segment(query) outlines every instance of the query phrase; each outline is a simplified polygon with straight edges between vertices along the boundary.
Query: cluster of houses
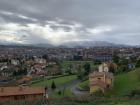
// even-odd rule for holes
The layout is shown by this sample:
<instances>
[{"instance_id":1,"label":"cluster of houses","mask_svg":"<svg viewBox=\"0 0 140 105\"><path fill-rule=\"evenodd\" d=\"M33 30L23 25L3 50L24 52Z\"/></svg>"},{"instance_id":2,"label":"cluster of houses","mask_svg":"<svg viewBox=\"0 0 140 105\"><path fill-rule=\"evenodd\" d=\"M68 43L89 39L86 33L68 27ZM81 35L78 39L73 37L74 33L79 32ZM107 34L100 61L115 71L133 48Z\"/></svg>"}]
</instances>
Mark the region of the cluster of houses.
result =
<instances>
[{"instance_id":1,"label":"cluster of houses","mask_svg":"<svg viewBox=\"0 0 140 105\"><path fill-rule=\"evenodd\" d=\"M0 58L5 58L12 59L13 56L18 57L25 57L25 58L33 56L38 56L47 55L47 58L50 59L68 60L92 60L104 62L107 61L112 60L113 58L114 53L120 57L129 57L136 56L137 58L140 57L140 49L133 47L135 48L128 47L130 48L122 47L104 47L86 48L42 48L36 47L38 48L32 47L9 47L11 46L4 47L0 46Z\"/></svg>"},{"instance_id":2,"label":"cluster of houses","mask_svg":"<svg viewBox=\"0 0 140 105\"><path fill-rule=\"evenodd\" d=\"M115 73L116 72L118 67L115 63L108 61L112 61L114 52L121 58L122 57L128 58L135 56L140 59L140 49L130 48L78 48L70 48L72 49L64 48L24 48L26 47L20 48L13 48L5 47L7 48L0 47L0 85L4 83L12 83L14 82L13 77L21 75L22 79L18 80L19 83L23 83L27 81L31 81L33 76L34 77L36 76L57 75L62 73L60 66L55 60L59 60L57 59L64 60L92 60L104 62L100 65L99 66L97 71L95 71L89 75L90 87L90 93L93 93L97 91L101 91L104 92L109 89L112 89L114 81L114 77L113 73ZM47 97L47 90L43 88L37 88L17 86L18 87L0 87L0 101L4 101L12 99L12 100L25 99L31 99L38 98ZM68 70L72 72L79 72L75 69L79 70L80 66L80 64L76 65L77 64L74 65L69 67ZM129 63L129 68L134 68L134 65L130 64ZM47 56L43 57L41 56L45 54L47 54Z\"/></svg>"},{"instance_id":3,"label":"cluster of houses","mask_svg":"<svg viewBox=\"0 0 140 105\"><path fill-rule=\"evenodd\" d=\"M19 58L15 58L8 60L1 60L0 63L0 86L3 82L4 83L8 81L10 82L14 77L19 76L23 78L21 80L20 83L27 81L25 80L31 80L31 77L40 76L53 75L60 74L61 72L59 65L55 62L57 61L50 61L46 59L34 56L33 58L29 59L20 58L19 60ZM51 70L50 68L51 66Z\"/></svg>"}]
</instances>

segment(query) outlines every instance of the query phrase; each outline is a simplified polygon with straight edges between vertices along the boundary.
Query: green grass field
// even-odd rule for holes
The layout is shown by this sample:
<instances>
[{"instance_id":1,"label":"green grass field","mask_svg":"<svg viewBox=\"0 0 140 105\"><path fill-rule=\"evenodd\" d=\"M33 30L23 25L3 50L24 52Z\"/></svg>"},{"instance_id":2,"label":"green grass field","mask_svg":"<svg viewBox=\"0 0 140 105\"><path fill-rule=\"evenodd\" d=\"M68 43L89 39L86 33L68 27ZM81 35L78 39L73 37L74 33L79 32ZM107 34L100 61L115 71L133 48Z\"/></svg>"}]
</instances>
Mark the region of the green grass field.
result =
<instances>
[{"instance_id":1,"label":"green grass field","mask_svg":"<svg viewBox=\"0 0 140 105\"><path fill-rule=\"evenodd\" d=\"M44 87L46 86L51 87L52 82L54 81L57 87L58 86L63 85L71 81L76 79L78 77L75 75L72 75L68 76L60 77L48 80L49 79L44 79L43 81L33 84L30 86Z\"/></svg>"},{"instance_id":2,"label":"green grass field","mask_svg":"<svg viewBox=\"0 0 140 105\"><path fill-rule=\"evenodd\" d=\"M114 85L113 92L112 90L113 94L118 95L126 95L130 93L131 91L139 88L140 90L140 77L139 79L140 75L140 68L138 69L137 69L128 73L122 74L115 77Z\"/></svg>"},{"instance_id":3,"label":"green grass field","mask_svg":"<svg viewBox=\"0 0 140 105\"><path fill-rule=\"evenodd\" d=\"M59 100L64 98L65 97L70 97L68 98L73 97L75 96L73 95L70 88L68 87L66 87L65 90L61 90L61 94L58 94L58 91L53 91L55 92L48 97L52 100Z\"/></svg>"},{"instance_id":4,"label":"green grass field","mask_svg":"<svg viewBox=\"0 0 140 105\"><path fill-rule=\"evenodd\" d=\"M80 83L79 83L77 87L81 90L88 90L89 88L89 80L85 80L87 81L84 81Z\"/></svg>"}]
</instances>

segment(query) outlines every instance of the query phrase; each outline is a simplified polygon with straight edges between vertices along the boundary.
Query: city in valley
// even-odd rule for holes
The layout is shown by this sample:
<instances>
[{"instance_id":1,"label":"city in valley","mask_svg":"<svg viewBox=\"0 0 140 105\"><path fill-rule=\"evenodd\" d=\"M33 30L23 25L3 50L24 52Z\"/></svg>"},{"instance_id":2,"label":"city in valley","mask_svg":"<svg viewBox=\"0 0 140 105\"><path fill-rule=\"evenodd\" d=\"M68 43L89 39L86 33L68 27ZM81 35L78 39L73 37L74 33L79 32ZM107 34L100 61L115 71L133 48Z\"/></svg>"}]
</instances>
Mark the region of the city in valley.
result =
<instances>
[{"instance_id":1,"label":"city in valley","mask_svg":"<svg viewBox=\"0 0 140 105\"><path fill-rule=\"evenodd\" d=\"M0 0L0 105L140 105L140 0Z\"/></svg>"},{"instance_id":2,"label":"city in valley","mask_svg":"<svg viewBox=\"0 0 140 105\"><path fill-rule=\"evenodd\" d=\"M8 104L8 102L13 102L12 105L20 102L20 105L25 102L35 104L40 103L37 105L43 105L43 103L49 104L62 103L64 100L64 103L75 103L75 105L81 102L85 103L89 103L95 100L98 104L104 98L112 97L111 100L116 100L120 99L125 102L129 98L134 98L135 96L139 96L139 81L140 73L139 69L140 65L140 48L136 47L105 47L83 48L50 48L26 46L0 46L0 102ZM119 99L113 99L114 96ZM122 96L124 99L119 98Z\"/></svg>"}]
</instances>

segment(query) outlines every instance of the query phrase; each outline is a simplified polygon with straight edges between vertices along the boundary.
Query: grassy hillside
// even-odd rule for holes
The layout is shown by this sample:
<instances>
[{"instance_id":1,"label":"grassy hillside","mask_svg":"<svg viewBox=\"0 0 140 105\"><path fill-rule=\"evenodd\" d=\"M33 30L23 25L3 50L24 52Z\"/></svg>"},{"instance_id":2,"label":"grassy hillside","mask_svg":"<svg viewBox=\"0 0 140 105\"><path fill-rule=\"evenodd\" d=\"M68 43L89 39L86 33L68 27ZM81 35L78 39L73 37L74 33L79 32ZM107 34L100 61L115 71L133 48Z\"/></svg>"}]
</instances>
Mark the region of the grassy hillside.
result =
<instances>
[{"instance_id":1,"label":"grassy hillside","mask_svg":"<svg viewBox=\"0 0 140 105\"><path fill-rule=\"evenodd\" d=\"M113 91L113 94L118 95L125 95L129 94L132 90L139 89L140 89L140 68L138 69L137 69L128 73L122 74L115 77L114 86L112 93Z\"/></svg>"},{"instance_id":2,"label":"grassy hillside","mask_svg":"<svg viewBox=\"0 0 140 105\"><path fill-rule=\"evenodd\" d=\"M116 96L128 95L131 91L136 89L140 89L140 68L138 69L137 69L133 71L119 75L115 77L114 82L114 86L112 91L108 93L111 95L118 95ZM82 89L87 89L88 84L89 86L89 81L87 81L89 80L85 81L79 84L78 86Z\"/></svg>"},{"instance_id":3,"label":"grassy hillside","mask_svg":"<svg viewBox=\"0 0 140 105\"><path fill-rule=\"evenodd\" d=\"M84 81L80 83L79 83L77 87L81 90L88 90L89 88L89 80L85 80L87 81Z\"/></svg>"}]
</instances>

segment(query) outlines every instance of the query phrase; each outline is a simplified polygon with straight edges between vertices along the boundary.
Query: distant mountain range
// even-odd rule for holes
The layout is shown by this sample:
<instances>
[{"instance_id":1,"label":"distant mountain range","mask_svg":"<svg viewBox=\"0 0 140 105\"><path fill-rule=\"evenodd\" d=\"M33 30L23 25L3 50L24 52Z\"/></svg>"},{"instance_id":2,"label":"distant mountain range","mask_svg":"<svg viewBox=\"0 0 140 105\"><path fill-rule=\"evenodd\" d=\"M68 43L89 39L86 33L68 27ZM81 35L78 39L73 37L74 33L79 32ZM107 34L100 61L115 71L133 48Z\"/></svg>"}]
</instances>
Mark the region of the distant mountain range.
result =
<instances>
[{"instance_id":1,"label":"distant mountain range","mask_svg":"<svg viewBox=\"0 0 140 105\"><path fill-rule=\"evenodd\" d=\"M76 42L78 41L74 41L72 42L64 43L63 45L67 47L127 47L130 45L117 44L104 41L80 41Z\"/></svg>"},{"instance_id":2,"label":"distant mountain range","mask_svg":"<svg viewBox=\"0 0 140 105\"><path fill-rule=\"evenodd\" d=\"M9 46L29 46L33 47L31 46L35 47L39 47L52 48L58 47L63 48L80 48L95 47L133 47L129 45L119 44L117 44L104 41L71 41L73 42L69 42L58 45L48 44L50 43L45 44L47 43L43 44L23 44L11 43L7 43L3 44L5 43L0 43L0 45ZM140 47L140 46L132 46L135 47Z\"/></svg>"},{"instance_id":3,"label":"distant mountain range","mask_svg":"<svg viewBox=\"0 0 140 105\"><path fill-rule=\"evenodd\" d=\"M71 41L73 42L69 42L58 45L46 44L37 44L33 46L42 47L50 47L48 48L53 47L68 48L80 48L95 47L133 47L129 45L117 44L104 41Z\"/></svg>"}]
</instances>

